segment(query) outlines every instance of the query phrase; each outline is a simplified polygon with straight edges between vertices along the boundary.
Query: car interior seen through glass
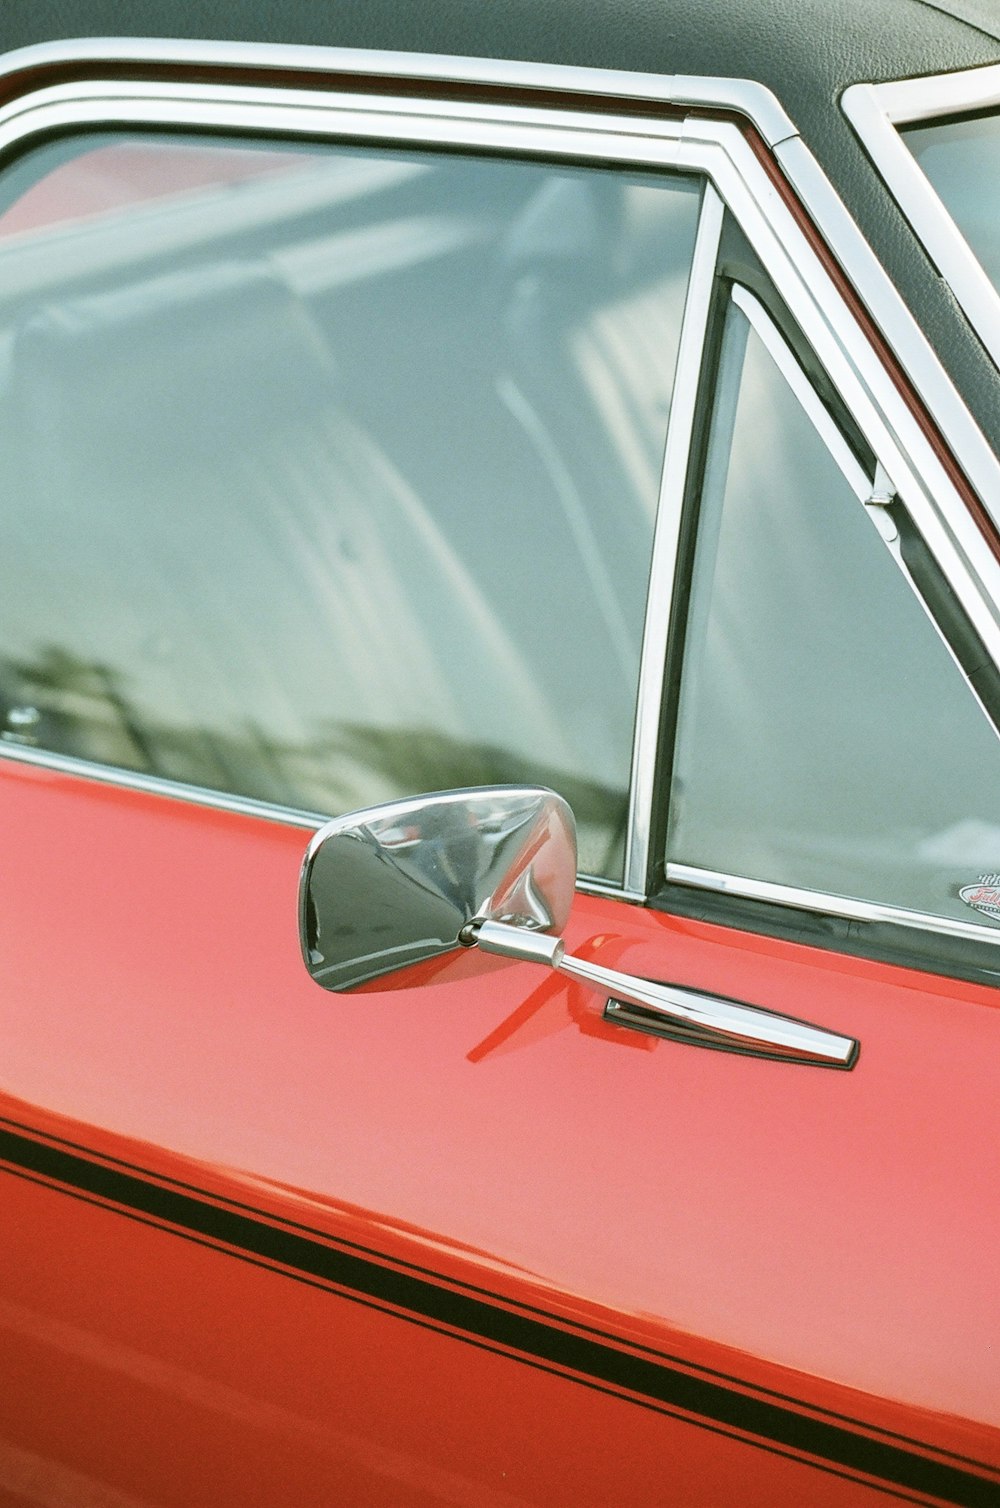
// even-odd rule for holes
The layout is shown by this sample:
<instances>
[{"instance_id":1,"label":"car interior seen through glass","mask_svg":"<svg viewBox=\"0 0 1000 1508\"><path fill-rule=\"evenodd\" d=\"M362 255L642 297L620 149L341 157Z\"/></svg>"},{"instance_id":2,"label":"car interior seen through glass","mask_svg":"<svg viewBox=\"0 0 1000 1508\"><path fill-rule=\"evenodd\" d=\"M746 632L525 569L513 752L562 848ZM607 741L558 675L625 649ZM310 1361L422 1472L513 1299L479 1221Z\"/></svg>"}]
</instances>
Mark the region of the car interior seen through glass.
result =
<instances>
[{"instance_id":1,"label":"car interior seen through glass","mask_svg":"<svg viewBox=\"0 0 1000 1508\"><path fill-rule=\"evenodd\" d=\"M85 136L40 147L14 168L0 225L4 519L0 659L4 740L307 811L336 814L414 791L533 780L560 789L578 814L583 871L620 878L644 609L666 425L700 198L697 180L457 155L143 136Z\"/></svg>"}]
</instances>

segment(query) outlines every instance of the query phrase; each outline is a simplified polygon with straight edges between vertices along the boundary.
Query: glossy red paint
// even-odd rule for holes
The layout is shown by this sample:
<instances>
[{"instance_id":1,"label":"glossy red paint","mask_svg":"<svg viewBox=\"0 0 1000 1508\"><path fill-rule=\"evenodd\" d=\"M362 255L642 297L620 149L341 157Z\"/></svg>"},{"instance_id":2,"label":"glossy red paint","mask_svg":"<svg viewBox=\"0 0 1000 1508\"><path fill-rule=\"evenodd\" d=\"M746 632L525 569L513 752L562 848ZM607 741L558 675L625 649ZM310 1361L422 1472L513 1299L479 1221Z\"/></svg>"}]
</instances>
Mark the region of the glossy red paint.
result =
<instances>
[{"instance_id":1,"label":"glossy red paint","mask_svg":"<svg viewBox=\"0 0 1000 1508\"><path fill-rule=\"evenodd\" d=\"M18 1180L4 1179L3 1194L16 1237L8 1246L20 1276L0 1301L5 1376L18 1382L6 1405L0 1452L0 1501L28 1501L111 1504L296 1504L475 1505L661 1503L668 1496L704 1508L726 1502L835 1504L885 1502L882 1494L715 1431L705 1430L565 1378L278 1275ZM48 1246L44 1286L30 1279L40 1245Z\"/></svg>"},{"instance_id":2,"label":"glossy red paint","mask_svg":"<svg viewBox=\"0 0 1000 1508\"><path fill-rule=\"evenodd\" d=\"M861 1038L860 1063L844 1074L659 1043L602 1022L599 996L527 965L489 966L465 954L424 988L335 998L310 983L297 955L296 890L305 832L0 760L4 836L1 1114L8 1123L199 1191L202 1201L248 1206L272 1223L296 1223L341 1250L353 1242L390 1270L411 1264L454 1293L485 1290L494 1309L539 1312L569 1334L587 1328L629 1355L655 1354L760 1400L769 1389L800 1412L840 1415L862 1436L905 1435L919 1454L952 1452L1000 1470L996 1278L1000 1016L991 990L645 911L618 901L578 896L567 940L601 962L766 1005ZM867 1489L737 1439L609 1396L561 1365L548 1372L428 1324L386 1313L184 1236L10 1176L3 1264L14 1277L0 1304L0 1366L24 1381L4 1410L0 1484L42 1461L140 1501L368 1501L358 1471L382 1472L386 1502L663 1502L665 1462L683 1502L762 1502L867 1502ZM136 1437L124 1452L119 1434L122 1400L140 1398ZM211 1461L219 1492L191 1495L197 1463ZM177 1462L176 1496L164 1496L165 1462Z\"/></svg>"}]
</instances>

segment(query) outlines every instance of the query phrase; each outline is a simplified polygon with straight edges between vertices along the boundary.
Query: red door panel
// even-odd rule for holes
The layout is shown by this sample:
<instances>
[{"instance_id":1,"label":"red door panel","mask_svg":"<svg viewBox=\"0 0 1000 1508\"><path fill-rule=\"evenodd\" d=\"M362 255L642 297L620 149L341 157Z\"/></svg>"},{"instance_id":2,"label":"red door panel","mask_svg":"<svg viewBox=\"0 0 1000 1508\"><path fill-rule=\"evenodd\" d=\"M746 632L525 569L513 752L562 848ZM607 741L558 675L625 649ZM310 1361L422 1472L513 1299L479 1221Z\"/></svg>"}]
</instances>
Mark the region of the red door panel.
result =
<instances>
[{"instance_id":1,"label":"red door panel","mask_svg":"<svg viewBox=\"0 0 1000 1508\"><path fill-rule=\"evenodd\" d=\"M840 1504L886 1501L883 1495L833 1474L573 1380L205 1247L19 1178L3 1178L3 1199L14 1230L8 1247L19 1275L0 1301L0 1349L8 1387L0 1431L0 1501L177 1504L383 1504L556 1505L681 1502L710 1508L722 1502Z\"/></svg>"},{"instance_id":2,"label":"red door panel","mask_svg":"<svg viewBox=\"0 0 1000 1508\"><path fill-rule=\"evenodd\" d=\"M426 989L334 998L310 983L298 957L295 899L304 832L4 762L2 1093L4 1181L3 1375L26 1377L0 1404L8 1483L41 1460L144 1501L189 1502L198 1470L220 1486L211 1501L407 1501L652 1502L674 1499L685 1502L866 1502L860 1477L919 1501L989 1502L1000 1478L997 1364L983 1334L995 1327L997 1018L992 992L580 896L567 941L604 962L782 1010L861 1038L860 1064L847 1075L655 1042L601 1021L601 998L521 964L479 974L470 955ZM177 1496L163 1496L162 1461L175 1463ZM186 1465L178 1441L201 1441Z\"/></svg>"}]
</instances>

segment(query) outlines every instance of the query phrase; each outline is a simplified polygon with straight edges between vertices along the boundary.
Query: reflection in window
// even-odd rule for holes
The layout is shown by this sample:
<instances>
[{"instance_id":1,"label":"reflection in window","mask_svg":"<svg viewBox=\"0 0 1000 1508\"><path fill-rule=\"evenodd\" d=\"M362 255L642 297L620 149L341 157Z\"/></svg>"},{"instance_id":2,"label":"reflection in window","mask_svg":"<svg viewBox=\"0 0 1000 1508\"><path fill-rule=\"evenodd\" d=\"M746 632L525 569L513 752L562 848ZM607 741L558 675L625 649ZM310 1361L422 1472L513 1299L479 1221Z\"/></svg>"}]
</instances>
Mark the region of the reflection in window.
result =
<instances>
[{"instance_id":1,"label":"reflection in window","mask_svg":"<svg viewBox=\"0 0 1000 1508\"><path fill-rule=\"evenodd\" d=\"M834 459L743 312L732 307L728 319L702 498L682 684L668 858L685 865L975 922L957 892L1000 865L1000 742Z\"/></svg>"},{"instance_id":2,"label":"reflection in window","mask_svg":"<svg viewBox=\"0 0 1000 1508\"><path fill-rule=\"evenodd\" d=\"M0 458L4 496L0 606L0 694L6 743L41 748L317 812L342 812L405 793L501 781L543 781L571 799L581 824L581 868L610 878L620 873L641 635L659 472L699 196L689 180L440 155L422 156L339 148L269 147L255 162L252 144L93 136L40 148L8 177L8 218L24 200L21 228L0 243ZM52 213L55 200L72 207L74 160L87 175L84 212ZM94 168L125 179L91 195Z\"/></svg>"}]
</instances>

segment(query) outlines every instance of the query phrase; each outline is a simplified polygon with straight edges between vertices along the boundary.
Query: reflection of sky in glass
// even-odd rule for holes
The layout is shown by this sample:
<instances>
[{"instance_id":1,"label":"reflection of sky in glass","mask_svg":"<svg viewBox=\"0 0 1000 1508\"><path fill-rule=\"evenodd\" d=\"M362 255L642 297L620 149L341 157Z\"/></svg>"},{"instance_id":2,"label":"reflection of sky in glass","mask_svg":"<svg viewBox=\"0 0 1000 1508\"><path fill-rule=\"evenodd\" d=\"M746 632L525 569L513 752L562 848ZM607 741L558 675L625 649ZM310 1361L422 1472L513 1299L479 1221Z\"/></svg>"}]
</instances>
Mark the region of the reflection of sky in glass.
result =
<instances>
[{"instance_id":1,"label":"reflection of sky in glass","mask_svg":"<svg viewBox=\"0 0 1000 1508\"><path fill-rule=\"evenodd\" d=\"M582 868L608 874L618 867L652 531L681 316L699 201L690 183L519 163L322 149L258 155L251 170L233 145L190 148L219 161L216 178L177 159L173 192L162 196L162 142L109 146L103 136L78 153L80 168L127 166L121 195L98 213L24 229L0 246L0 485L20 502L0 522L0 693L6 706L37 705L43 716L31 736L42 746L317 811L339 811L442 786L533 780L554 784L579 806ZM133 191L144 148L157 163L142 195ZM64 188L75 164L39 153Z\"/></svg>"},{"instance_id":2,"label":"reflection of sky in glass","mask_svg":"<svg viewBox=\"0 0 1000 1508\"><path fill-rule=\"evenodd\" d=\"M993 116L970 121L931 124L904 128L901 135L995 286L1000 290L1000 118Z\"/></svg>"}]
</instances>

